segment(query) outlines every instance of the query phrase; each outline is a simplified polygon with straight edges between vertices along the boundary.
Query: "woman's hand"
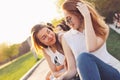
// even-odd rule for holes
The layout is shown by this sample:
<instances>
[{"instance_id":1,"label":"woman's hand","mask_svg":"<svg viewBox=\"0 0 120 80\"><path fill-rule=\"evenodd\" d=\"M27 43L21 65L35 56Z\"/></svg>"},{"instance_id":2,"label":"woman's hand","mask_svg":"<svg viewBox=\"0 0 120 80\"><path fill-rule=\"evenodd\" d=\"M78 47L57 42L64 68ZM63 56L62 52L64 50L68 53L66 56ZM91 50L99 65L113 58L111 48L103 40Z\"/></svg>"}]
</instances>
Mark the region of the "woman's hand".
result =
<instances>
[{"instance_id":1,"label":"woman's hand","mask_svg":"<svg viewBox=\"0 0 120 80\"><path fill-rule=\"evenodd\" d=\"M90 16L90 12L86 4L79 2L75 5L78 5L76 7L80 12L83 16L84 17L86 18Z\"/></svg>"}]
</instances>

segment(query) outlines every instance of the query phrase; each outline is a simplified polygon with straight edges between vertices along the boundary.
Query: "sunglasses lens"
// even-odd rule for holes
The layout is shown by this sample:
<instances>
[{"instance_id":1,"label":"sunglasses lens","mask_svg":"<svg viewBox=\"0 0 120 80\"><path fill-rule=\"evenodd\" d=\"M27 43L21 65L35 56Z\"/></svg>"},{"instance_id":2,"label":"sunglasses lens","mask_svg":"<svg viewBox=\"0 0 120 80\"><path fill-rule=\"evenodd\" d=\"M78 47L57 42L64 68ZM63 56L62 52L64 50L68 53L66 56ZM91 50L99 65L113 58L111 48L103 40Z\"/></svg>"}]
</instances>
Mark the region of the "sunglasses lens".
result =
<instances>
[{"instance_id":1,"label":"sunglasses lens","mask_svg":"<svg viewBox=\"0 0 120 80\"><path fill-rule=\"evenodd\" d=\"M71 17L66 17L66 21L68 25L69 24L73 21L71 21Z\"/></svg>"}]
</instances>

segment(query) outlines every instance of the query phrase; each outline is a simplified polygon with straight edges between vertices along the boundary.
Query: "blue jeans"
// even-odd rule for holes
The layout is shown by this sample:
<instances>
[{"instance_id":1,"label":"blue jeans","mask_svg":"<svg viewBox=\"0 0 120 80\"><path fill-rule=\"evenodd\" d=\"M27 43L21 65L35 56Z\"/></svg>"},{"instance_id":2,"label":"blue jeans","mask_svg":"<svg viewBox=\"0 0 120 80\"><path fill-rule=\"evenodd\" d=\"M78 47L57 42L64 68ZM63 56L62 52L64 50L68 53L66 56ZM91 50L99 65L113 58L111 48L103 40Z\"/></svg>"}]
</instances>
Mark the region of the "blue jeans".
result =
<instances>
[{"instance_id":1,"label":"blue jeans","mask_svg":"<svg viewBox=\"0 0 120 80\"><path fill-rule=\"evenodd\" d=\"M83 80L120 80L120 74L116 69L109 65L105 63L95 56L89 53L83 53L79 55L77 59L77 63L76 61L77 65L77 69L79 74L82 79Z\"/></svg>"}]
</instances>

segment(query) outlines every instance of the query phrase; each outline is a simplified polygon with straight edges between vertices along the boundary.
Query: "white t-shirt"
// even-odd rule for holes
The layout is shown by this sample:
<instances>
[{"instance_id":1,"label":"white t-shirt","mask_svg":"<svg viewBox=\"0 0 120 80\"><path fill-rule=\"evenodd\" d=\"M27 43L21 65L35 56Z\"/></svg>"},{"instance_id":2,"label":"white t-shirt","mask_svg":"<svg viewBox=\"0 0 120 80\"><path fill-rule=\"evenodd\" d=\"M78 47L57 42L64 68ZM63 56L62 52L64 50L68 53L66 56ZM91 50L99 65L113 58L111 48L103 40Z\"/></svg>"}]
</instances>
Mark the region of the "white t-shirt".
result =
<instances>
[{"instance_id":1,"label":"white t-shirt","mask_svg":"<svg viewBox=\"0 0 120 80\"><path fill-rule=\"evenodd\" d=\"M75 60L79 54L83 52L87 52L86 44L85 40L85 36L84 32L82 33L76 30L71 29L71 30L65 33L63 37L63 39L64 37L67 43L70 47L75 57ZM120 61L118 60L109 53L108 52L106 48L106 43L104 43L104 44L101 48L96 51L91 53L92 54L99 58L100 59L104 62L112 66L118 70L120 73Z\"/></svg>"}]
</instances>

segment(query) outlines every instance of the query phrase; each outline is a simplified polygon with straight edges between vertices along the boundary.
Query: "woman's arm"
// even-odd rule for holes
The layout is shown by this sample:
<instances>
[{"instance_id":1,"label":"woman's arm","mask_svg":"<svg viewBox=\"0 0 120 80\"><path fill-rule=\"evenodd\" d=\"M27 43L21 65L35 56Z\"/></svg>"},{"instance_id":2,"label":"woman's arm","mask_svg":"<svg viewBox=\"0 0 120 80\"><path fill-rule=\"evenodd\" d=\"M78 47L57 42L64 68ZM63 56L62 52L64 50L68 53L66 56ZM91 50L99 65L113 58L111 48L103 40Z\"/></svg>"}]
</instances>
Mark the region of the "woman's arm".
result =
<instances>
[{"instance_id":1,"label":"woman's arm","mask_svg":"<svg viewBox=\"0 0 120 80\"><path fill-rule=\"evenodd\" d=\"M76 68L76 64L74 56L70 48L64 39L63 37L62 40L62 44L64 52L67 62L67 71L56 80L63 80L63 79L67 80L73 77L73 75L74 77L77 72Z\"/></svg>"},{"instance_id":2,"label":"woman's arm","mask_svg":"<svg viewBox=\"0 0 120 80\"><path fill-rule=\"evenodd\" d=\"M94 30L93 27L91 19L90 12L87 6L85 5L87 4L79 3L77 5L78 10L80 11L84 18L85 30L85 34L86 42L87 50L90 52L92 52L98 49L103 45L106 40L108 36L108 34L106 35L106 39L104 40L100 37L99 37L96 35ZM109 28L105 30L107 31L107 34L109 32Z\"/></svg>"},{"instance_id":3,"label":"woman's arm","mask_svg":"<svg viewBox=\"0 0 120 80\"><path fill-rule=\"evenodd\" d=\"M43 54L46 60L51 71L52 73L53 71L53 73L57 71L56 67L53 63L48 55L45 50L44 48L43 50Z\"/></svg>"},{"instance_id":4,"label":"woman's arm","mask_svg":"<svg viewBox=\"0 0 120 80\"><path fill-rule=\"evenodd\" d=\"M53 63L50 58L47 54L45 50L43 49L45 59L46 59L50 69L51 74L55 76L55 77L59 77L60 75L64 73L65 72L58 72L63 69L64 69L64 65L58 66L57 66L54 64Z\"/></svg>"}]
</instances>

